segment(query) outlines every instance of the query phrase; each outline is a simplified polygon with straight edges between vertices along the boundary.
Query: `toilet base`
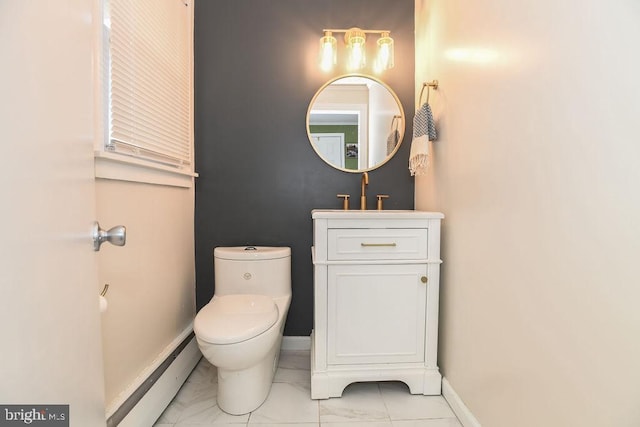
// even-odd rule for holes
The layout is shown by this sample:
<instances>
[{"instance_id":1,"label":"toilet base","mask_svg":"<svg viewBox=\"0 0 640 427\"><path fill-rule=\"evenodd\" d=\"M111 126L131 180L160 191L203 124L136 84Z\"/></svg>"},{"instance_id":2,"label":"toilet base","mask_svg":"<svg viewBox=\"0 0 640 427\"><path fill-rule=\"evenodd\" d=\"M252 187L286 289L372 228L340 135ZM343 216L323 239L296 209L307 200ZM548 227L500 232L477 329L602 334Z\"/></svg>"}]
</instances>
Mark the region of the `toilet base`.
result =
<instances>
[{"instance_id":1,"label":"toilet base","mask_svg":"<svg viewBox=\"0 0 640 427\"><path fill-rule=\"evenodd\" d=\"M268 396L278 363L280 349L282 338L281 334L266 357L256 365L243 370L227 370L218 368L218 383L217 402L220 409L232 415L242 415L251 412L261 406Z\"/></svg>"}]
</instances>

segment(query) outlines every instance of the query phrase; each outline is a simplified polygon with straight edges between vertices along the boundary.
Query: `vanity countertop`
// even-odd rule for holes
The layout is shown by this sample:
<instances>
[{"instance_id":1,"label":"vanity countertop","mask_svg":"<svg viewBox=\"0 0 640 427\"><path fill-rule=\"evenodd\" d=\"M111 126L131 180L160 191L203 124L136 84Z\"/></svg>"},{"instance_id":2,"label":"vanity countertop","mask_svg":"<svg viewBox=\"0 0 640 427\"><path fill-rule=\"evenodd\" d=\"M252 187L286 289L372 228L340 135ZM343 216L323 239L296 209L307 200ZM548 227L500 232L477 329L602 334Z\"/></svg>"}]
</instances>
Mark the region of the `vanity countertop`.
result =
<instances>
[{"instance_id":1,"label":"vanity countertop","mask_svg":"<svg viewBox=\"0 0 640 427\"><path fill-rule=\"evenodd\" d=\"M312 211L312 218L317 219L436 219L440 219L444 218L444 214L437 212L410 210L352 210L330 209L316 209Z\"/></svg>"}]
</instances>

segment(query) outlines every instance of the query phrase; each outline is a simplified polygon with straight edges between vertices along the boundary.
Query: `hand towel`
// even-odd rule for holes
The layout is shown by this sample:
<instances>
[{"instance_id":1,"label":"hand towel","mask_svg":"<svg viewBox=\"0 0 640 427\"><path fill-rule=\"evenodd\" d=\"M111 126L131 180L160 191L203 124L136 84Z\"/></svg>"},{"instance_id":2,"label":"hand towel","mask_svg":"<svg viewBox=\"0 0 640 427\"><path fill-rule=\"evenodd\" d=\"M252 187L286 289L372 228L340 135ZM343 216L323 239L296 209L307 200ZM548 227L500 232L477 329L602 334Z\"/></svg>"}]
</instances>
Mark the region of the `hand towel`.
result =
<instances>
[{"instance_id":1,"label":"hand towel","mask_svg":"<svg viewBox=\"0 0 640 427\"><path fill-rule=\"evenodd\" d=\"M414 116L413 127L413 133L416 138L423 135L427 135L429 141L435 141L437 136L436 133L435 124L431 108L428 103L424 103L416 112Z\"/></svg>"},{"instance_id":2,"label":"hand towel","mask_svg":"<svg viewBox=\"0 0 640 427\"><path fill-rule=\"evenodd\" d=\"M413 127L413 137L409 160L409 168L411 176L424 174L429 164L429 146L428 142L436 139L436 134L435 125L432 112L428 103L424 103L416 112L414 116Z\"/></svg>"},{"instance_id":3,"label":"hand towel","mask_svg":"<svg viewBox=\"0 0 640 427\"><path fill-rule=\"evenodd\" d=\"M393 130L389 135L387 139L387 155L391 154L395 148L398 143L400 137L399 132L398 130Z\"/></svg>"}]
</instances>

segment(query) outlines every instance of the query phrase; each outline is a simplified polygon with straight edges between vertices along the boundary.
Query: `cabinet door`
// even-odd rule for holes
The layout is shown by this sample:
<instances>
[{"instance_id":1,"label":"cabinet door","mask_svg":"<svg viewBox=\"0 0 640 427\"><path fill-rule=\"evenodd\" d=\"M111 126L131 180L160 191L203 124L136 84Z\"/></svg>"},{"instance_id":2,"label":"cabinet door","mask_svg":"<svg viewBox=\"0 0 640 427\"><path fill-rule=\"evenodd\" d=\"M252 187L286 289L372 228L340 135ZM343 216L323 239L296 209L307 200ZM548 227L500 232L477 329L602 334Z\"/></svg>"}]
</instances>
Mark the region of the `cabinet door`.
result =
<instances>
[{"instance_id":1,"label":"cabinet door","mask_svg":"<svg viewBox=\"0 0 640 427\"><path fill-rule=\"evenodd\" d=\"M329 265L328 270L328 364L337 364L424 362L426 293L426 285L421 279L426 276L426 265L420 264L407 265Z\"/></svg>"}]
</instances>

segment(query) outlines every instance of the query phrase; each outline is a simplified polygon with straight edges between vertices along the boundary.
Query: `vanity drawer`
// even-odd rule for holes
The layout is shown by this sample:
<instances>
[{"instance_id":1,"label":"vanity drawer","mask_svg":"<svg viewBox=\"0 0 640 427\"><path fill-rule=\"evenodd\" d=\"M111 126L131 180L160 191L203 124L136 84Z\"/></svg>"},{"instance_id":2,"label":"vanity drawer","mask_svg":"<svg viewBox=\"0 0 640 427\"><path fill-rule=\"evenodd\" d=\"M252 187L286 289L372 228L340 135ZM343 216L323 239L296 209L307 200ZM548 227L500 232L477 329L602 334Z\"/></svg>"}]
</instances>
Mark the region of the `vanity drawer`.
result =
<instances>
[{"instance_id":1,"label":"vanity drawer","mask_svg":"<svg viewBox=\"0 0 640 427\"><path fill-rule=\"evenodd\" d=\"M373 260L377 259L400 260L427 259L428 228L412 229L344 229L328 229L328 260Z\"/></svg>"}]
</instances>

